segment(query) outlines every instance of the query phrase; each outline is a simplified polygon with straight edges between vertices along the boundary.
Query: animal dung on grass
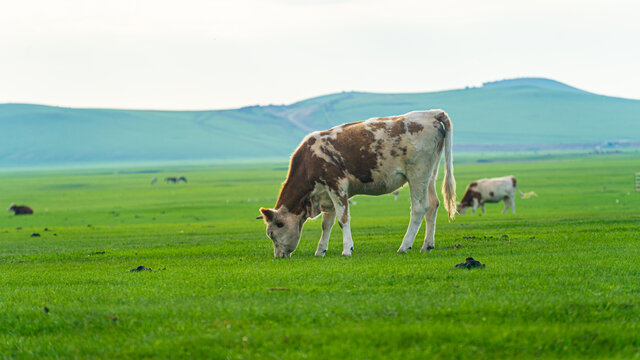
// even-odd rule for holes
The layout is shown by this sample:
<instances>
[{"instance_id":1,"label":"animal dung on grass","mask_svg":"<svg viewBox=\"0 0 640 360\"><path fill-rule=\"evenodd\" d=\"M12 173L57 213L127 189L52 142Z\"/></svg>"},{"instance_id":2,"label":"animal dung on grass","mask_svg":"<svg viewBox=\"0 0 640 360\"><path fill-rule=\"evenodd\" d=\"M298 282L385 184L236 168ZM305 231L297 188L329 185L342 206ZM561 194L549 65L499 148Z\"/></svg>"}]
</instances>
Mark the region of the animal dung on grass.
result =
<instances>
[{"instance_id":1,"label":"animal dung on grass","mask_svg":"<svg viewBox=\"0 0 640 360\"><path fill-rule=\"evenodd\" d=\"M137 272L148 271L152 271L152 269L141 265L137 267L128 271L132 272Z\"/></svg>"},{"instance_id":2,"label":"animal dung on grass","mask_svg":"<svg viewBox=\"0 0 640 360\"><path fill-rule=\"evenodd\" d=\"M465 262L459 263L454 266L457 268L464 268L468 269L477 268L484 268L486 264L483 264L476 260L471 257L467 257L469 258L466 258Z\"/></svg>"},{"instance_id":3,"label":"animal dung on grass","mask_svg":"<svg viewBox=\"0 0 640 360\"><path fill-rule=\"evenodd\" d=\"M34 213L33 209L28 206L24 205L19 205L11 204L9 208L8 209L9 212L13 211L15 215L30 215Z\"/></svg>"}]
</instances>

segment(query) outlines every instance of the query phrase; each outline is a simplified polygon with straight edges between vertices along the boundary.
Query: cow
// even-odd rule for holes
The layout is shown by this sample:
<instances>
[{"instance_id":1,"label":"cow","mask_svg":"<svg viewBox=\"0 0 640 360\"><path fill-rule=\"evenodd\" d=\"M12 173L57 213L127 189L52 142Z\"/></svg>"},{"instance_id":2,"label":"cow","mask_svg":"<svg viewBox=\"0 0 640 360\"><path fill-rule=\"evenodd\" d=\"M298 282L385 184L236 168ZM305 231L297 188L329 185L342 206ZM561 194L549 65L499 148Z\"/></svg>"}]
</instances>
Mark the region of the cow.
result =
<instances>
[{"instance_id":1,"label":"cow","mask_svg":"<svg viewBox=\"0 0 640 360\"><path fill-rule=\"evenodd\" d=\"M170 182L175 184L176 182L177 184L178 179L175 177L166 177L165 180L165 182L169 183Z\"/></svg>"},{"instance_id":2,"label":"cow","mask_svg":"<svg viewBox=\"0 0 640 360\"><path fill-rule=\"evenodd\" d=\"M33 214L33 209L27 206L23 205L19 205L11 204L9 208L8 209L9 212L14 211L15 216L16 215L29 215Z\"/></svg>"},{"instance_id":3,"label":"cow","mask_svg":"<svg viewBox=\"0 0 640 360\"><path fill-rule=\"evenodd\" d=\"M187 181L186 177L182 176L183 177L179 177L177 180L177 182L184 181L186 184L187 182Z\"/></svg>"},{"instance_id":4,"label":"cow","mask_svg":"<svg viewBox=\"0 0 640 360\"><path fill-rule=\"evenodd\" d=\"M322 234L314 256L323 257L327 251L330 233L336 219L342 229L343 241L342 256L352 256L353 244L350 226L349 198L357 194L380 195L392 192L409 182L411 205L410 222L398 253L404 253L411 249L424 217L428 226L421 252L427 252L434 248L436 213L440 204L435 186L441 155L444 148L445 170L442 192L450 221L454 217L456 209L452 151L452 124L447 114L442 110L412 111L401 116L381 117L340 125L325 131L312 132L304 138L291 157L287 177L282 186L274 209L260 208L261 216L265 223L267 236L272 240L275 258L291 257L300 240L302 227L307 219L322 216Z\"/></svg>"},{"instance_id":5,"label":"cow","mask_svg":"<svg viewBox=\"0 0 640 360\"><path fill-rule=\"evenodd\" d=\"M457 210L459 214L465 214L468 208L472 208L472 215L480 205L483 214L485 214L484 203L495 203L503 201L505 206L502 212L504 215L510 206L515 215L515 192L517 191L521 197L526 198L538 195L534 192L522 193L518 188L516 178L512 176L506 176L497 178L487 178L478 180L471 183L466 189L462 199L457 205Z\"/></svg>"},{"instance_id":6,"label":"cow","mask_svg":"<svg viewBox=\"0 0 640 360\"><path fill-rule=\"evenodd\" d=\"M157 177L153 177L151 181L151 185L155 184L157 181Z\"/></svg>"}]
</instances>

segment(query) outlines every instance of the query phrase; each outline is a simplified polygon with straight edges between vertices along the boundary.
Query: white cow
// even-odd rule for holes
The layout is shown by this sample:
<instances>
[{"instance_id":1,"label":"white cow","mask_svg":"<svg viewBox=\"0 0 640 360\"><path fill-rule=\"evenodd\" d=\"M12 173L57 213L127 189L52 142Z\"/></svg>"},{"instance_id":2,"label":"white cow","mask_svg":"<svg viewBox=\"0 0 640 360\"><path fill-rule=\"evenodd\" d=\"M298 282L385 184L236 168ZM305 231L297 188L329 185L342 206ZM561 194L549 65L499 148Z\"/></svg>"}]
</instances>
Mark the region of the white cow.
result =
<instances>
[{"instance_id":1,"label":"white cow","mask_svg":"<svg viewBox=\"0 0 640 360\"><path fill-rule=\"evenodd\" d=\"M509 207L513 208L511 212L515 214L515 192L517 191L521 197L526 198L533 196L538 196L533 192L523 193L517 188L515 176L506 176L505 177L482 179L472 182L467 188L460 203L457 204L457 210L459 214L465 214L468 208L472 207L472 214L474 214L478 206L480 206L484 215L485 211L484 203L496 203L504 200L505 206L502 213L505 214Z\"/></svg>"},{"instance_id":2,"label":"white cow","mask_svg":"<svg viewBox=\"0 0 640 360\"><path fill-rule=\"evenodd\" d=\"M349 198L358 194L379 195L392 192L408 182L411 196L411 220L398 253L403 253L411 248L424 217L427 223L427 230L421 251L430 251L434 246L436 212L440 203L435 188L438 167L443 149L445 154L445 173L442 191L450 219L455 215L455 181L453 173L452 144L452 123L443 110L412 111L402 116L377 118L340 125L328 130L309 134L292 155L287 178L283 185L274 209L260 208L261 214L267 226L266 233L273 243L275 257L289 257L298 245L303 225L308 218L314 218L322 214L322 233L315 255L322 256L327 252L331 228L337 218L343 234L343 256L352 256L353 244L350 227Z\"/></svg>"}]
</instances>

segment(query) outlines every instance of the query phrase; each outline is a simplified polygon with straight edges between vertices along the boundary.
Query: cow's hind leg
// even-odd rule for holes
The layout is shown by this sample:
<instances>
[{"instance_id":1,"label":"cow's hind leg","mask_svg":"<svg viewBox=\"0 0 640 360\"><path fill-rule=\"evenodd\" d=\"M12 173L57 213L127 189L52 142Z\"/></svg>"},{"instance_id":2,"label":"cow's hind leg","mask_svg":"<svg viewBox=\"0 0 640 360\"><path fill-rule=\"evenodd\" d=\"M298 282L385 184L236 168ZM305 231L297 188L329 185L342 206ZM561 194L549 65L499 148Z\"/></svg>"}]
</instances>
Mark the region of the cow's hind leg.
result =
<instances>
[{"instance_id":1,"label":"cow's hind leg","mask_svg":"<svg viewBox=\"0 0 640 360\"><path fill-rule=\"evenodd\" d=\"M316 252L315 251L315 256L319 257L323 257L328 249L328 243L330 236L331 230L334 224L336 216L335 212L322 212L322 234L320 239L318 245Z\"/></svg>"},{"instance_id":2,"label":"cow's hind leg","mask_svg":"<svg viewBox=\"0 0 640 360\"><path fill-rule=\"evenodd\" d=\"M435 171L433 176L432 176L428 186L428 201L429 205L425 216L426 224L426 230L424 242L420 252L428 252L435 247L435 239L436 221L437 211L440 204L437 194L435 184L437 173Z\"/></svg>"},{"instance_id":3,"label":"cow's hind leg","mask_svg":"<svg viewBox=\"0 0 640 360\"><path fill-rule=\"evenodd\" d=\"M412 248L413 243L421 225L424 216L429 208L427 189L427 182L430 179L425 176L423 177L414 177L413 179L409 179L410 195L411 201L411 211L410 222L408 228L401 245L397 252L400 253L404 253Z\"/></svg>"},{"instance_id":4,"label":"cow's hind leg","mask_svg":"<svg viewBox=\"0 0 640 360\"><path fill-rule=\"evenodd\" d=\"M514 214L516 213L515 204L515 196L514 196L510 198L510 204L512 211L513 215Z\"/></svg>"},{"instance_id":5,"label":"cow's hind leg","mask_svg":"<svg viewBox=\"0 0 640 360\"><path fill-rule=\"evenodd\" d=\"M504 201L504 208L502 212L502 214L506 214L507 211L510 205L510 200L509 198L505 198Z\"/></svg>"}]
</instances>

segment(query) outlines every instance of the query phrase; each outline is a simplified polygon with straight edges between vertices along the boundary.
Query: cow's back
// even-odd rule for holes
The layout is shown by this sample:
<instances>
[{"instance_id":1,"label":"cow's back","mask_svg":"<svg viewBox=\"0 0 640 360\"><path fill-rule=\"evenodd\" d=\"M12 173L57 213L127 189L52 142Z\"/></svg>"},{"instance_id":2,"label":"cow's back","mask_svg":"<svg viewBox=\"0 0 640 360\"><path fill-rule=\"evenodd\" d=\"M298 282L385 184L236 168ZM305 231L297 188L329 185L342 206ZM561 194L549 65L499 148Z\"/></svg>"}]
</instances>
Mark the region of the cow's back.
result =
<instances>
[{"instance_id":1,"label":"cow's back","mask_svg":"<svg viewBox=\"0 0 640 360\"><path fill-rule=\"evenodd\" d=\"M440 110L416 111L399 116L374 118L363 121L344 124L325 131L315 132L307 136L300 146L308 146L319 162L318 166L336 168L333 181L350 181L350 194L381 194L391 192L404 184L409 167L424 164L433 165L434 160L440 157L446 132L450 127L450 121L444 112Z\"/></svg>"}]
</instances>

